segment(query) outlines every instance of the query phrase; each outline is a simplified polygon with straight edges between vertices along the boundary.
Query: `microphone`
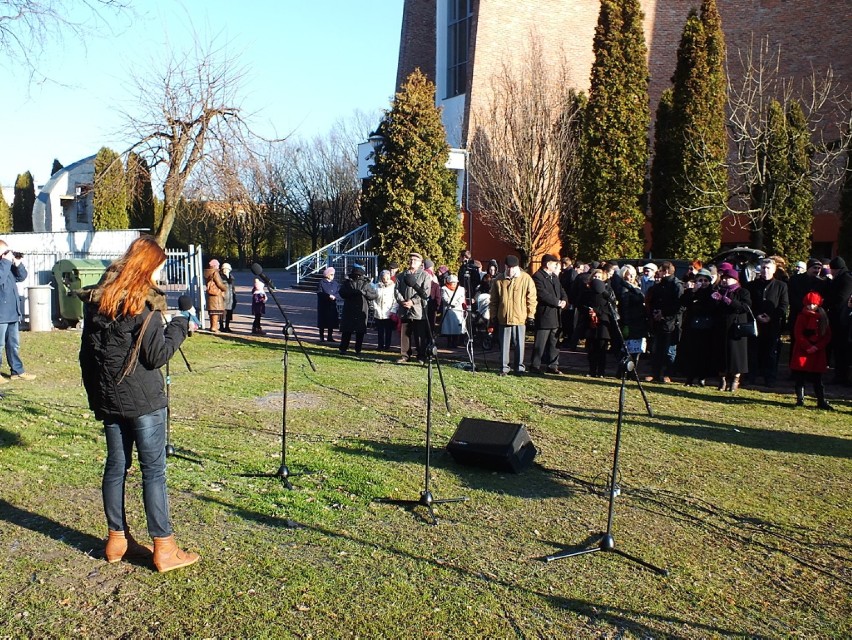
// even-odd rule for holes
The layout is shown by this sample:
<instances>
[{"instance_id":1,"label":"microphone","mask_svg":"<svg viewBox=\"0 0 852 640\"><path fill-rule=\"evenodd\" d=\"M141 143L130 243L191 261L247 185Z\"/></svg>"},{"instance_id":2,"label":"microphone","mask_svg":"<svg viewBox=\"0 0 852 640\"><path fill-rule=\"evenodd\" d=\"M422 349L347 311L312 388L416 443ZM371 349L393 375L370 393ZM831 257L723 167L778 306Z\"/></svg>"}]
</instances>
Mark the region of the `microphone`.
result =
<instances>
[{"instance_id":1,"label":"microphone","mask_svg":"<svg viewBox=\"0 0 852 640\"><path fill-rule=\"evenodd\" d=\"M265 284L271 290L275 290L275 286L269 277L264 273L261 265L257 263L253 263L250 268L253 274Z\"/></svg>"},{"instance_id":2,"label":"microphone","mask_svg":"<svg viewBox=\"0 0 852 640\"><path fill-rule=\"evenodd\" d=\"M191 297L185 294L179 297L178 302L178 307L180 311L189 311L194 305Z\"/></svg>"}]
</instances>

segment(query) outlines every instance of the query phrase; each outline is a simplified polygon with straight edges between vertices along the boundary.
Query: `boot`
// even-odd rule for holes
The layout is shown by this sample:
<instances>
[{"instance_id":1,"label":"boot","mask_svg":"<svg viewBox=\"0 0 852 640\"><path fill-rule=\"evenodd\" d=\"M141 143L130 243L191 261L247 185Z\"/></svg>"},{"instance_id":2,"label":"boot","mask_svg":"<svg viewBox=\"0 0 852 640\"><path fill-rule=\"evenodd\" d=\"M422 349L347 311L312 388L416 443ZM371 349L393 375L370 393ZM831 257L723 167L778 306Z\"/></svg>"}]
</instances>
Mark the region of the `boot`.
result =
<instances>
[{"instance_id":1,"label":"boot","mask_svg":"<svg viewBox=\"0 0 852 640\"><path fill-rule=\"evenodd\" d=\"M805 388L804 384L796 384L795 388L796 400L795 406L799 407L804 406Z\"/></svg>"},{"instance_id":2,"label":"boot","mask_svg":"<svg viewBox=\"0 0 852 640\"><path fill-rule=\"evenodd\" d=\"M115 563L125 558L147 560L151 559L153 550L151 546L138 543L130 533L128 528L123 531L117 531L109 530L105 551L105 556L108 563Z\"/></svg>"},{"instance_id":3,"label":"boot","mask_svg":"<svg viewBox=\"0 0 852 640\"><path fill-rule=\"evenodd\" d=\"M719 391L722 391L727 389L727 383L726 376L722 375L719 382L718 387L717 387Z\"/></svg>"},{"instance_id":4,"label":"boot","mask_svg":"<svg viewBox=\"0 0 852 640\"><path fill-rule=\"evenodd\" d=\"M218 314L211 314L210 317L211 332L219 332L219 318Z\"/></svg>"},{"instance_id":5,"label":"boot","mask_svg":"<svg viewBox=\"0 0 852 640\"><path fill-rule=\"evenodd\" d=\"M817 398L817 408L827 410L833 410L833 407L825 400L824 386L821 381L814 385L815 387L815 394Z\"/></svg>"},{"instance_id":6,"label":"boot","mask_svg":"<svg viewBox=\"0 0 852 640\"><path fill-rule=\"evenodd\" d=\"M199 554L189 552L185 552L178 548L173 535L166 537L154 537L153 563L158 572L162 573L188 566L198 561L200 558Z\"/></svg>"}]
</instances>

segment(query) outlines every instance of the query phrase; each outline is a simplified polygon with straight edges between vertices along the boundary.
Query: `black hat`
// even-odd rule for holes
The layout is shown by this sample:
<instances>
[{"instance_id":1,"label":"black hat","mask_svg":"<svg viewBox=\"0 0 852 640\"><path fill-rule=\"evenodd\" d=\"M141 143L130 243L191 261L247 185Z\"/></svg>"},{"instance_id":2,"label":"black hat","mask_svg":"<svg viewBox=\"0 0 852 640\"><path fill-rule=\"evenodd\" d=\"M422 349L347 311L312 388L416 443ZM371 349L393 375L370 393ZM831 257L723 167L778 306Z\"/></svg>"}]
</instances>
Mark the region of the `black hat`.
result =
<instances>
[{"instance_id":1,"label":"black hat","mask_svg":"<svg viewBox=\"0 0 852 640\"><path fill-rule=\"evenodd\" d=\"M822 268L822 263L819 259L812 258L807 261L806 265L806 269L809 269L816 266Z\"/></svg>"},{"instance_id":2,"label":"black hat","mask_svg":"<svg viewBox=\"0 0 852 640\"><path fill-rule=\"evenodd\" d=\"M546 265L551 262L559 262L559 259L551 254L546 254L541 258L541 263L543 266Z\"/></svg>"},{"instance_id":3,"label":"black hat","mask_svg":"<svg viewBox=\"0 0 852 640\"><path fill-rule=\"evenodd\" d=\"M505 266L514 267L519 266L519 260L517 256L513 255L507 255L504 261Z\"/></svg>"},{"instance_id":4,"label":"black hat","mask_svg":"<svg viewBox=\"0 0 852 640\"><path fill-rule=\"evenodd\" d=\"M364 268L359 265L353 265L350 271L350 278L354 278L364 276L365 272Z\"/></svg>"},{"instance_id":5,"label":"black hat","mask_svg":"<svg viewBox=\"0 0 852 640\"><path fill-rule=\"evenodd\" d=\"M830 261L829 266L832 269L842 269L846 268L846 264L843 258L839 256L836 256Z\"/></svg>"}]
</instances>

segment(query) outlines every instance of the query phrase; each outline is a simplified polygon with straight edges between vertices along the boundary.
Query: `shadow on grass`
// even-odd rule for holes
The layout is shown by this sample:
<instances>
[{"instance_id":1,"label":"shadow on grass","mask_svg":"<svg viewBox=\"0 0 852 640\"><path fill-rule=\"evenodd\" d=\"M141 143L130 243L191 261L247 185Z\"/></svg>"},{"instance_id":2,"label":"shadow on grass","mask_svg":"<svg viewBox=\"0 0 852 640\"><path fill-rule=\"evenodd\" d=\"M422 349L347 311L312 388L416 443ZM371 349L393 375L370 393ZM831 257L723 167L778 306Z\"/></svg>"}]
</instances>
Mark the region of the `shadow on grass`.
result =
<instances>
[{"instance_id":1,"label":"shadow on grass","mask_svg":"<svg viewBox=\"0 0 852 640\"><path fill-rule=\"evenodd\" d=\"M19 434L0 427L0 448L3 448L20 446L23 442Z\"/></svg>"},{"instance_id":2,"label":"shadow on grass","mask_svg":"<svg viewBox=\"0 0 852 640\"><path fill-rule=\"evenodd\" d=\"M658 415L656 420L631 421L635 424L651 427L667 434L735 445L752 448L790 453L817 455L829 457L852 458L852 441L841 437L758 428L688 418L685 425L682 417ZM667 425L665 421L673 422Z\"/></svg>"},{"instance_id":3,"label":"shadow on grass","mask_svg":"<svg viewBox=\"0 0 852 640\"><path fill-rule=\"evenodd\" d=\"M221 506L239 517L265 526L292 529L303 529L330 538L334 538L361 545L370 550L380 549L388 554L431 565L440 570L449 572L473 582L483 582L505 588L509 594L519 591L540 599L553 608L568 611L601 624L609 624L621 630L628 630L642 637L663 635L670 638L688 637L671 633L672 628L683 627L712 634L731 635L746 635L751 638L761 639L766 638L749 630L733 630L688 620L680 617L658 615L571 598L565 598L548 593L543 593L486 573L478 568L469 568L433 558L418 555L376 541L357 537L351 534L296 522L290 519L266 515L237 506L221 499L207 496L197 496L201 500ZM510 615L508 621L516 626ZM518 635L523 635L517 627Z\"/></svg>"},{"instance_id":4,"label":"shadow on grass","mask_svg":"<svg viewBox=\"0 0 852 640\"><path fill-rule=\"evenodd\" d=\"M472 489L526 498L538 498L569 497L575 492L536 465L518 474L462 466L456 462L444 448L438 448L433 444L430 459L430 468L447 471L455 475L463 486ZM384 461L393 460L400 462L422 463L425 469L425 446L407 445L371 440L361 439L334 446L334 450L344 455L368 457Z\"/></svg>"},{"instance_id":5,"label":"shadow on grass","mask_svg":"<svg viewBox=\"0 0 852 640\"><path fill-rule=\"evenodd\" d=\"M22 509L0 498L0 519L8 522L13 525L31 530L68 545L88 555L99 558L103 557L104 540L60 523L45 516Z\"/></svg>"}]
</instances>

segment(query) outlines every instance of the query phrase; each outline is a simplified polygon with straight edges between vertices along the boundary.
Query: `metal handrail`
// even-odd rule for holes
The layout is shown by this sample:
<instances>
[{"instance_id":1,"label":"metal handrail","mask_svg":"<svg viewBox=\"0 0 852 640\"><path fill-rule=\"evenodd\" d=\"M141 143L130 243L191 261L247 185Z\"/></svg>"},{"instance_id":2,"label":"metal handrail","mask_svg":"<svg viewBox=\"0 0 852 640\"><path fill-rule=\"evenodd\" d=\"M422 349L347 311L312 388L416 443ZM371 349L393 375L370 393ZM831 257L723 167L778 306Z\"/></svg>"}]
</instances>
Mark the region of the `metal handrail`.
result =
<instances>
[{"instance_id":1,"label":"metal handrail","mask_svg":"<svg viewBox=\"0 0 852 640\"><path fill-rule=\"evenodd\" d=\"M289 270L295 267L296 273L296 282L298 283L309 276L320 271L329 265L332 256L354 251L367 245L371 239L368 224L363 224L345 235L294 262L285 268Z\"/></svg>"}]
</instances>

